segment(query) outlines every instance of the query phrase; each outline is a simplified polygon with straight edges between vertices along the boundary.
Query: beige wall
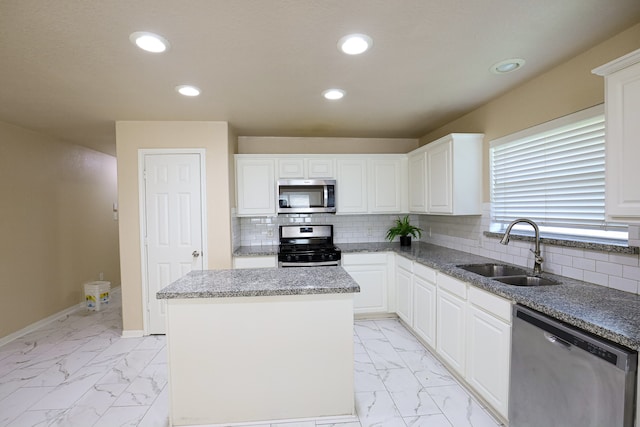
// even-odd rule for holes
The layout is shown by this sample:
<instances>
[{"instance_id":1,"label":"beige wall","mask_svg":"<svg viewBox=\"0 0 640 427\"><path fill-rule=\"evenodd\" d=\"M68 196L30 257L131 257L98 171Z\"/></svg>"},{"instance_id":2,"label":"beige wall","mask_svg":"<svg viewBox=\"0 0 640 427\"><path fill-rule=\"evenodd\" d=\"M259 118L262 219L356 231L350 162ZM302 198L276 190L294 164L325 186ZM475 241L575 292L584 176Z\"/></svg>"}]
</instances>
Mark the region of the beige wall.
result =
<instances>
[{"instance_id":1,"label":"beige wall","mask_svg":"<svg viewBox=\"0 0 640 427\"><path fill-rule=\"evenodd\" d=\"M591 73L592 69L640 48L640 23L533 79L460 118L420 138L420 146L453 132L476 132L485 134L484 165L484 200L489 202L489 141L604 102L604 79Z\"/></svg>"},{"instance_id":2,"label":"beige wall","mask_svg":"<svg viewBox=\"0 0 640 427\"><path fill-rule=\"evenodd\" d=\"M123 121L116 123L116 147L118 163L118 180L120 219L120 258L122 273L123 327L124 331L140 331L144 329L141 271L139 194L138 189L138 150L154 148L206 148L206 176L208 264L209 269L231 267L231 207L229 158L235 146L235 137L225 122L147 122Z\"/></svg>"},{"instance_id":3,"label":"beige wall","mask_svg":"<svg viewBox=\"0 0 640 427\"><path fill-rule=\"evenodd\" d=\"M83 283L98 279L101 271L114 287L120 284L120 274L118 254L118 224L113 217L113 203L117 201L116 178L116 159L112 156L60 141L29 130L0 122L0 338L8 335L38 321L82 302L84 298Z\"/></svg>"},{"instance_id":4,"label":"beige wall","mask_svg":"<svg viewBox=\"0 0 640 427\"><path fill-rule=\"evenodd\" d=\"M312 137L262 137L240 136L238 140L238 152L242 154L362 154L401 153L406 153L418 147L418 139L396 138L334 138Z\"/></svg>"}]
</instances>

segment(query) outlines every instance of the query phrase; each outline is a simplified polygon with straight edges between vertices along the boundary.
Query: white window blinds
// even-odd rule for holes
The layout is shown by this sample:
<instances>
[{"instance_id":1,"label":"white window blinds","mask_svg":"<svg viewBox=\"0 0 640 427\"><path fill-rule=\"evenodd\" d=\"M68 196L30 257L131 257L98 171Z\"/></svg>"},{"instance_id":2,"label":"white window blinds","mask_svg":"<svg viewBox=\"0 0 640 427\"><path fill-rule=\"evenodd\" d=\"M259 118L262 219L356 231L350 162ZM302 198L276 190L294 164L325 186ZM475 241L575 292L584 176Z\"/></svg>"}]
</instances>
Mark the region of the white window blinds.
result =
<instances>
[{"instance_id":1,"label":"white window blinds","mask_svg":"<svg viewBox=\"0 0 640 427\"><path fill-rule=\"evenodd\" d=\"M490 151L491 177L492 219L495 228L503 229L516 218L529 218L551 233L575 235L590 235L586 230L626 232L626 225L606 223L605 217L605 124L602 106L598 106L544 124L492 142ZM620 238L619 234L607 237Z\"/></svg>"}]
</instances>

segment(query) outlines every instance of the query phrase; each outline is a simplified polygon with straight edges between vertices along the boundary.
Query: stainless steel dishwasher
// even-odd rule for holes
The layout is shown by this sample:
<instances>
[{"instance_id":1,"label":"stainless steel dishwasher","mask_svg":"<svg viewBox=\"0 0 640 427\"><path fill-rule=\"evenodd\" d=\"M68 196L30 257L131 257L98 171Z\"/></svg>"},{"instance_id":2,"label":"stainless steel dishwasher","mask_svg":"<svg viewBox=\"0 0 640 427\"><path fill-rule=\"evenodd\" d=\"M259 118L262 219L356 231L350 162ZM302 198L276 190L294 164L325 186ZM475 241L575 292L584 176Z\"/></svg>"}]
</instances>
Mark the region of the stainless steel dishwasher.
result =
<instances>
[{"instance_id":1,"label":"stainless steel dishwasher","mask_svg":"<svg viewBox=\"0 0 640 427\"><path fill-rule=\"evenodd\" d=\"M511 377L509 401L509 427L633 427L634 417L637 359L637 352L612 343L522 306L516 305L513 310Z\"/></svg>"}]
</instances>

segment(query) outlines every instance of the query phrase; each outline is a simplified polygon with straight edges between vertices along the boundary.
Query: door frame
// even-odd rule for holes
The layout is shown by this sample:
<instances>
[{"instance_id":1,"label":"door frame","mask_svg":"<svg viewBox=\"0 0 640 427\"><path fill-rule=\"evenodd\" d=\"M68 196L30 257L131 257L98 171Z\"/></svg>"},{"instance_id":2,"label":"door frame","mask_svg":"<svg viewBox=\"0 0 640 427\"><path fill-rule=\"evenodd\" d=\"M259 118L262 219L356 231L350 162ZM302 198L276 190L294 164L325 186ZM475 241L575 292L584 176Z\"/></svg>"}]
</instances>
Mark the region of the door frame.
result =
<instances>
[{"instance_id":1,"label":"door frame","mask_svg":"<svg viewBox=\"0 0 640 427\"><path fill-rule=\"evenodd\" d=\"M148 300L148 275L147 248L145 243L146 217L146 191L144 171L145 167L145 156L150 155L196 154L200 155L200 184L201 210L200 214L201 218L202 260L202 268L207 270L208 266L207 226L206 179L206 149L202 148L186 148L182 149L170 148L164 148L160 149L138 149L138 184L139 206L139 222L140 234L139 239L141 259L140 267L142 290L143 330L144 336L149 335L148 328L150 314Z\"/></svg>"}]
</instances>

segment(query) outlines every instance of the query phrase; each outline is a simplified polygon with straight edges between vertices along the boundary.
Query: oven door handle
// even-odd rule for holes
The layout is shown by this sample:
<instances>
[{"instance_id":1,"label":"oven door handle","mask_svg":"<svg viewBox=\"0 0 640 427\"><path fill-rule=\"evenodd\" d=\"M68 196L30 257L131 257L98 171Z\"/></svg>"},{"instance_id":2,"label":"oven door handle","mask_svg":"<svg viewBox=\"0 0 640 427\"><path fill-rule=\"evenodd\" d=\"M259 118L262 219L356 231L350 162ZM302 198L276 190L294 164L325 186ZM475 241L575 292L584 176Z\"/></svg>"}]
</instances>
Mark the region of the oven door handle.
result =
<instances>
[{"instance_id":1,"label":"oven door handle","mask_svg":"<svg viewBox=\"0 0 640 427\"><path fill-rule=\"evenodd\" d=\"M278 262L279 267L304 267L327 266L339 266L339 261L327 261L323 262Z\"/></svg>"}]
</instances>

